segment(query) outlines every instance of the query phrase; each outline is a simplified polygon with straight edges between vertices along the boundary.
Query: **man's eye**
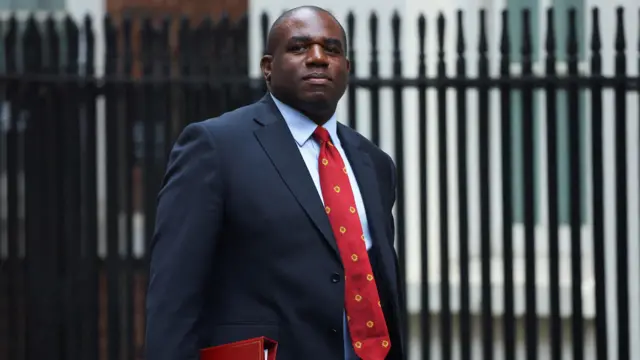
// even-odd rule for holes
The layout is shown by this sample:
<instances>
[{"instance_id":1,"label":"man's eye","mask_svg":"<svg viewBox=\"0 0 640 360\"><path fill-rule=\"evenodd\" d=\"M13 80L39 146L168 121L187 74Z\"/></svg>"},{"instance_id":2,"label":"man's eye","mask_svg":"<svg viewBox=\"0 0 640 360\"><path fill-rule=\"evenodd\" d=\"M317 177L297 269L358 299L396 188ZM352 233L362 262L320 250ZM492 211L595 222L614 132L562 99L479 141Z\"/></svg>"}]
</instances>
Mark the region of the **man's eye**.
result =
<instances>
[{"instance_id":1,"label":"man's eye","mask_svg":"<svg viewBox=\"0 0 640 360\"><path fill-rule=\"evenodd\" d=\"M302 45L294 45L289 48L290 51L298 52L296 51L304 51L305 49L306 48Z\"/></svg>"}]
</instances>

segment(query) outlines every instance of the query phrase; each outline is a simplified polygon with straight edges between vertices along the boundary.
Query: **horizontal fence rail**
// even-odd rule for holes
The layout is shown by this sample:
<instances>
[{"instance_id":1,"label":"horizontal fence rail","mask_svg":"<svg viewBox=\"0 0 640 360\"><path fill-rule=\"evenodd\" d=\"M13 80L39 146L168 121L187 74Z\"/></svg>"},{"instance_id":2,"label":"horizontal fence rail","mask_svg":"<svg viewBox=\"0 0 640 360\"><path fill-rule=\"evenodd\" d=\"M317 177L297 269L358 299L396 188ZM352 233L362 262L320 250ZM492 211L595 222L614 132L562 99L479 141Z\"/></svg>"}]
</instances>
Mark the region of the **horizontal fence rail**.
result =
<instances>
[{"instance_id":1,"label":"horizontal fence rail","mask_svg":"<svg viewBox=\"0 0 640 360\"><path fill-rule=\"evenodd\" d=\"M640 87L640 77L626 75L621 79L615 76L592 75L588 76L578 74L576 75L559 75L553 78L546 78L535 75L501 78L457 78L453 77L431 78L409 78L403 77L373 78L351 77L350 84L355 88L391 88L399 86L406 88L416 88L420 87L435 88L475 87L499 88L505 84L514 90L525 88L541 89L550 86L560 89L566 89L576 85L581 87L596 86L611 88L622 85L627 91L637 91ZM24 84L56 81L56 83L77 83L90 84L95 87L99 95L108 84L126 84L131 82L131 78L126 76L92 77L73 75L64 75L0 74L0 81L20 80ZM261 89L263 85L263 79L229 76L218 79L210 79L199 76L151 76L135 80L137 84L181 85L180 84L215 86L222 86L245 85L252 89Z\"/></svg>"},{"instance_id":2,"label":"horizontal fence rail","mask_svg":"<svg viewBox=\"0 0 640 360\"><path fill-rule=\"evenodd\" d=\"M342 106L346 115L339 120L359 130L392 155L398 168L397 249L406 290L410 359L631 359L640 357L640 302L640 271L633 260L640 256L640 145L640 39L627 39L624 13L638 10L617 8L614 37L603 39L599 8L583 13L572 8L565 12L549 9L545 14L537 51L531 11L497 13L500 29L494 50L486 11L403 20L396 12L391 17L391 76L381 76L379 16L368 17L370 55L368 76L355 74L362 55L354 50L364 38L355 36L356 14L346 16L352 79ZM13 16L0 23L0 221L0 359L141 359L144 347L144 304L148 263L146 247L154 227L155 200L174 139L188 123L209 118L259 99L266 91L263 80L249 75L249 17L215 19L106 17L101 23L105 53L96 55L95 20L31 16L25 19ZM417 76L406 76L406 47L416 48ZM403 21L417 21L417 33L402 36ZM259 22L265 41L270 18L264 13ZM613 74L603 72L603 61L613 60ZM588 35L580 35L578 23L589 23ZM464 28L470 17L477 17L477 28ZM95 69L97 56L104 56L104 69ZM603 42L613 43L612 52L604 52ZM567 31L558 35L558 20Z\"/></svg>"}]
</instances>

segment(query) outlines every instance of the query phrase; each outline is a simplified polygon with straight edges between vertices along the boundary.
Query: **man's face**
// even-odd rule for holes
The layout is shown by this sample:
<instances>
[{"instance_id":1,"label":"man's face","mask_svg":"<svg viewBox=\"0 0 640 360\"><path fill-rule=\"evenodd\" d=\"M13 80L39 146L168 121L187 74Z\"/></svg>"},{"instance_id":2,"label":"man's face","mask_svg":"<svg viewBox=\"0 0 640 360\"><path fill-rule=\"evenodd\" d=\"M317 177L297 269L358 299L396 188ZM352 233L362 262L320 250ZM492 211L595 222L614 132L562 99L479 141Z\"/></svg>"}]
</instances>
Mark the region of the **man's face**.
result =
<instances>
[{"instance_id":1,"label":"man's face","mask_svg":"<svg viewBox=\"0 0 640 360\"><path fill-rule=\"evenodd\" d=\"M323 12L314 11L309 9L300 9L284 20L278 27L276 35L277 40L272 56L264 56L262 63L262 69L271 89L272 93L291 105L310 112L333 110L344 93L347 85L350 64L345 55L345 39L341 28L331 16Z\"/></svg>"}]
</instances>

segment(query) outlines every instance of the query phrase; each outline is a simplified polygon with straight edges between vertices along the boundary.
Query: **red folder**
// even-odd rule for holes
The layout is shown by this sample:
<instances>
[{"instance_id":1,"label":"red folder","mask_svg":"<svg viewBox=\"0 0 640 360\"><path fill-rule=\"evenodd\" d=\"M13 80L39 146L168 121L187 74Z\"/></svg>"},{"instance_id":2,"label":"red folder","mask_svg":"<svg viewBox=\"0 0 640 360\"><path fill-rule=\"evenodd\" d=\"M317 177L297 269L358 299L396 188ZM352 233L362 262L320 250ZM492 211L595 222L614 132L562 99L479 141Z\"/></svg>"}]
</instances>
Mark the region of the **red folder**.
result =
<instances>
[{"instance_id":1,"label":"red folder","mask_svg":"<svg viewBox=\"0 0 640 360\"><path fill-rule=\"evenodd\" d=\"M200 350L200 360L276 360L277 342L265 337L256 337L222 345L206 348Z\"/></svg>"}]
</instances>

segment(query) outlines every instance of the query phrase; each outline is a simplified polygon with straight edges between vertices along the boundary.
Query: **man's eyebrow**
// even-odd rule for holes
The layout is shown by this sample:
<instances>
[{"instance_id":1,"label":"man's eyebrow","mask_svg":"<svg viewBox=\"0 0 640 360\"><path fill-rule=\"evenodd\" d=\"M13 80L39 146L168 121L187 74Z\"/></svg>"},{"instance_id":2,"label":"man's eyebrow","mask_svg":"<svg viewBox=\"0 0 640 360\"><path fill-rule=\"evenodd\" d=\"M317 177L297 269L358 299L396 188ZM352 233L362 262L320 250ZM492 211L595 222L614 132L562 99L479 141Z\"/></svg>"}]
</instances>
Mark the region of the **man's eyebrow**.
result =
<instances>
[{"instance_id":1,"label":"man's eyebrow","mask_svg":"<svg viewBox=\"0 0 640 360\"><path fill-rule=\"evenodd\" d=\"M289 40L289 42L307 42L311 41L311 37L309 36L292 36Z\"/></svg>"},{"instance_id":2,"label":"man's eyebrow","mask_svg":"<svg viewBox=\"0 0 640 360\"><path fill-rule=\"evenodd\" d=\"M338 46L342 48L343 47L343 43L342 42L340 39L332 38L327 38L326 40L325 38L325 43L329 45L331 45Z\"/></svg>"},{"instance_id":3,"label":"man's eyebrow","mask_svg":"<svg viewBox=\"0 0 640 360\"><path fill-rule=\"evenodd\" d=\"M290 43L303 42L309 42L313 39L309 36L292 36L289 40ZM324 41L326 44L331 45L343 47L343 44L341 40L336 38L325 38Z\"/></svg>"}]
</instances>

